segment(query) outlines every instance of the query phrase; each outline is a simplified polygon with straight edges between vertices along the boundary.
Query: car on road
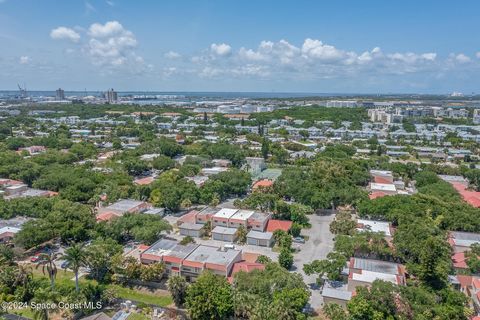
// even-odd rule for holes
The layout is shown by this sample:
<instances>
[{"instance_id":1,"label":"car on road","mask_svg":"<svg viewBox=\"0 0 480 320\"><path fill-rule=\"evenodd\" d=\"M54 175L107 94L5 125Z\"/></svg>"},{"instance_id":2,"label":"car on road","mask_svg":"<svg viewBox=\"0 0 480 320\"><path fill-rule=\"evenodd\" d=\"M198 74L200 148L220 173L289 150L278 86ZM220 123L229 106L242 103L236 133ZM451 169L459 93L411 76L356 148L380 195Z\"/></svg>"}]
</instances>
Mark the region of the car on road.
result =
<instances>
[{"instance_id":1,"label":"car on road","mask_svg":"<svg viewBox=\"0 0 480 320\"><path fill-rule=\"evenodd\" d=\"M305 239L301 237L295 237L294 239L293 237L293 242L300 243L305 243Z\"/></svg>"},{"instance_id":2,"label":"car on road","mask_svg":"<svg viewBox=\"0 0 480 320\"><path fill-rule=\"evenodd\" d=\"M69 262L67 261L63 261L61 264L61 268L63 269L67 269L69 266Z\"/></svg>"}]
</instances>

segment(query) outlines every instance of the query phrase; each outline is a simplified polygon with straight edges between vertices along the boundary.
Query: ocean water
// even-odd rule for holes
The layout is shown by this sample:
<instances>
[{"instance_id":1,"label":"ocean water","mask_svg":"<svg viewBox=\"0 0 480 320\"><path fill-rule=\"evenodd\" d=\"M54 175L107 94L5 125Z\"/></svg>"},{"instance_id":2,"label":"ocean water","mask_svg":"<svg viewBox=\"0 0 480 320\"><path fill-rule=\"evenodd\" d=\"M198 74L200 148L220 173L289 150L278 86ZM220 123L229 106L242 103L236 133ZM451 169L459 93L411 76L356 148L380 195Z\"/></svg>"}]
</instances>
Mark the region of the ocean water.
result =
<instances>
[{"instance_id":1,"label":"ocean water","mask_svg":"<svg viewBox=\"0 0 480 320\"><path fill-rule=\"evenodd\" d=\"M283 92L173 92L151 91L118 91L118 97L141 96L159 96L158 98L162 100L182 100L189 101L198 100L221 99L229 100L234 99L257 99L280 98L322 97L335 96L355 96L355 94L312 93L303 93L297 92L293 93ZM103 92L101 91L65 91L65 96L76 96L80 98L86 96L101 96ZM50 97L55 97L55 91L28 91L28 96L33 98ZM19 96L19 90L0 90L0 98L12 97Z\"/></svg>"}]
</instances>

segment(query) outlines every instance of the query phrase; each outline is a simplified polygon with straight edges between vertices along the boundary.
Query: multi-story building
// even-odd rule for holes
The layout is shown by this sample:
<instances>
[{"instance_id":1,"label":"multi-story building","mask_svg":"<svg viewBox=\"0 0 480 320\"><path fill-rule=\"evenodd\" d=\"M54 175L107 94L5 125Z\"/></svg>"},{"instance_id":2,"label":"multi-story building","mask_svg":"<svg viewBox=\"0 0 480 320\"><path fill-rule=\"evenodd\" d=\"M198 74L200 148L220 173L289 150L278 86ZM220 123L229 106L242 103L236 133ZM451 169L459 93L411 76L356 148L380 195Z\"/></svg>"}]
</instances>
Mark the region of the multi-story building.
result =
<instances>
[{"instance_id":1,"label":"multi-story building","mask_svg":"<svg viewBox=\"0 0 480 320\"><path fill-rule=\"evenodd\" d=\"M344 101L338 100L331 100L326 103L327 108L328 107L346 108L350 108L357 107L358 105L357 101L351 100L342 100Z\"/></svg>"},{"instance_id":2,"label":"multi-story building","mask_svg":"<svg viewBox=\"0 0 480 320\"><path fill-rule=\"evenodd\" d=\"M172 274L181 275L186 277L188 281L193 280L201 274L204 270L208 270L216 274L227 277L229 276L233 268L234 264L242 260L242 251L233 249L228 249L196 244L181 245L176 241L168 239L161 239L154 244L140 255L141 262L147 264L158 262L164 262L166 266L166 274Z\"/></svg>"},{"instance_id":3,"label":"multi-story building","mask_svg":"<svg viewBox=\"0 0 480 320\"><path fill-rule=\"evenodd\" d=\"M65 97L64 90L60 88L56 90L56 100L58 101L65 100Z\"/></svg>"},{"instance_id":4,"label":"multi-story building","mask_svg":"<svg viewBox=\"0 0 480 320\"><path fill-rule=\"evenodd\" d=\"M105 92L104 96L108 103L113 103L117 101L118 99L118 95L116 91L115 92L113 88Z\"/></svg>"}]
</instances>

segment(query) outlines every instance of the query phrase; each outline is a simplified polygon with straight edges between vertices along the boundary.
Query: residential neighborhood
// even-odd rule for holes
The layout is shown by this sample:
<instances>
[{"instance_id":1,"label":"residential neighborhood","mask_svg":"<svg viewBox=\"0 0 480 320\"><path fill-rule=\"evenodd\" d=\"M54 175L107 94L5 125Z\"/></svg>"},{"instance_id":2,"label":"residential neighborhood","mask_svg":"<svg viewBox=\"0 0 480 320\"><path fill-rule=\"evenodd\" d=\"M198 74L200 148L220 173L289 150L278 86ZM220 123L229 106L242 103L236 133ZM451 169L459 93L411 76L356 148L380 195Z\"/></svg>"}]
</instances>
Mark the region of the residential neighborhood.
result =
<instances>
[{"instance_id":1,"label":"residential neighborhood","mask_svg":"<svg viewBox=\"0 0 480 320\"><path fill-rule=\"evenodd\" d=\"M245 1L0 0L0 223L0 320L480 320L480 57L476 33L480 29L479 1L305 1Z\"/></svg>"}]
</instances>

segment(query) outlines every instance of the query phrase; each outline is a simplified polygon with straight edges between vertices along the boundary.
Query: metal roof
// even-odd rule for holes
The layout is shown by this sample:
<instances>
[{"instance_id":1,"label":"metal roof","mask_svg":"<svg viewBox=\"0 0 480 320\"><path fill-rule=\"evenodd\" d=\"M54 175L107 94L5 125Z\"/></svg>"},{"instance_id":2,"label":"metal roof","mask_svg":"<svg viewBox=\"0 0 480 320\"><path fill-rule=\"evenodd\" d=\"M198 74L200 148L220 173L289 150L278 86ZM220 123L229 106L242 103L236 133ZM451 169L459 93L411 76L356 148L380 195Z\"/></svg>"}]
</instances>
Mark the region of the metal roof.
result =
<instances>
[{"instance_id":1,"label":"metal roof","mask_svg":"<svg viewBox=\"0 0 480 320\"><path fill-rule=\"evenodd\" d=\"M399 274L399 264L395 263L377 260L369 259L358 258L354 258L354 263L353 268L368 271L388 274L397 275Z\"/></svg>"},{"instance_id":2,"label":"metal roof","mask_svg":"<svg viewBox=\"0 0 480 320\"><path fill-rule=\"evenodd\" d=\"M107 207L108 210L122 211L125 212L138 206L143 204L145 202L135 200L127 199L123 199L125 200L121 200Z\"/></svg>"},{"instance_id":3,"label":"metal roof","mask_svg":"<svg viewBox=\"0 0 480 320\"><path fill-rule=\"evenodd\" d=\"M352 296L352 292L344 290L335 289L330 287L324 287L321 294L325 297L329 297L341 300L346 300L346 301L350 300Z\"/></svg>"}]
</instances>

